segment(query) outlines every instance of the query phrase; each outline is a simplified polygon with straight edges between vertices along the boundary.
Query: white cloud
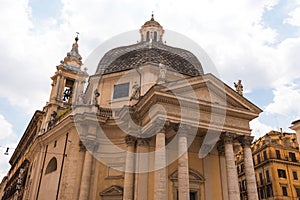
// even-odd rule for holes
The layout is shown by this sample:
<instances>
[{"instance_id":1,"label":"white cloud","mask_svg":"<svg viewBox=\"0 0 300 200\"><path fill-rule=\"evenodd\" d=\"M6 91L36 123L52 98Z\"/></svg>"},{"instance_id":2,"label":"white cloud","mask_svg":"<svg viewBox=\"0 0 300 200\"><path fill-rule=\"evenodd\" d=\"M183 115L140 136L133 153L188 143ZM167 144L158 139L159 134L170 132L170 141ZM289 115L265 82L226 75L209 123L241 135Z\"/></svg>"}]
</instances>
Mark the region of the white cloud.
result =
<instances>
[{"instance_id":1,"label":"white cloud","mask_svg":"<svg viewBox=\"0 0 300 200\"><path fill-rule=\"evenodd\" d=\"M4 147L0 147L0 182L1 182L3 177L6 176L10 168L10 166L9 161L13 153L14 149L12 148L9 149L8 155L4 155L4 154L6 151L6 147L16 147L17 145L17 143L5 143Z\"/></svg>"},{"instance_id":2,"label":"white cloud","mask_svg":"<svg viewBox=\"0 0 300 200\"><path fill-rule=\"evenodd\" d=\"M7 155L4 155L5 152L7 147L16 147L17 136L14 134L12 125L0 114L0 181L1 183L2 179L7 173L10 167L10 166L8 162L13 151L13 149L10 149L9 153L11 154Z\"/></svg>"},{"instance_id":3,"label":"white cloud","mask_svg":"<svg viewBox=\"0 0 300 200\"><path fill-rule=\"evenodd\" d=\"M190 37L202 46L207 51L219 70L223 80L231 83L239 78L243 79L247 89L258 87L267 87L274 81L273 77L278 77L277 50L266 45L274 43L277 34L275 30L263 26L261 22L263 13L266 9L270 9L279 1L275 0L261 1L257 0L235 1L187 1L178 1L170 0L149 2L133 0L119 1L80 1L62 0L61 17L56 19L50 17L37 25L32 22L34 20L27 0L16 2L6 0L0 9L1 21L2 26L7 27L0 37L1 48L0 53L0 60L6 65L0 68L0 73L3 77L0 81L0 97L8 98L12 105L18 106L28 113L32 113L36 109L41 109L48 97L50 89L50 76L55 72L55 67L64 56L71 46L76 31L80 32L80 51L84 59L102 41L122 32L134 29L139 29L142 24L150 18L151 11L154 10L156 19L166 28L180 32Z\"/></svg>"},{"instance_id":4,"label":"white cloud","mask_svg":"<svg viewBox=\"0 0 300 200\"><path fill-rule=\"evenodd\" d=\"M297 8L293 10L288 14L289 16L288 18L284 20L284 23L287 23L294 26L300 26L300 7L297 7Z\"/></svg>"},{"instance_id":5,"label":"white cloud","mask_svg":"<svg viewBox=\"0 0 300 200\"><path fill-rule=\"evenodd\" d=\"M288 116L292 116L297 117L295 116L300 116L300 108L298 105L300 101L300 87L292 83L288 85L284 85L280 86L273 91L274 95L274 97L273 102L272 102L266 107L265 111L266 111L272 114L276 113L277 114Z\"/></svg>"},{"instance_id":6,"label":"white cloud","mask_svg":"<svg viewBox=\"0 0 300 200\"><path fill-rule=\"evenodd\" d=\"M275 128L267 125L259 121L259 119L255 118L257 119L252 120L250 123L250 127L252 130L252 135L255 136L256 139L264 135L272 130L275 130Z\"/></svg>"},{"instance_id":7,"label":"white cloud","mask_svg":"<svg viewBox=\"0 0 300 200\"><path fill-rule=\"evenodd\" d=\"M12 125L7 121L6 120L3 115L0 114L0 141L11 137L14 136L13 130L12 129Z\"/></svg>"}]
</instances>

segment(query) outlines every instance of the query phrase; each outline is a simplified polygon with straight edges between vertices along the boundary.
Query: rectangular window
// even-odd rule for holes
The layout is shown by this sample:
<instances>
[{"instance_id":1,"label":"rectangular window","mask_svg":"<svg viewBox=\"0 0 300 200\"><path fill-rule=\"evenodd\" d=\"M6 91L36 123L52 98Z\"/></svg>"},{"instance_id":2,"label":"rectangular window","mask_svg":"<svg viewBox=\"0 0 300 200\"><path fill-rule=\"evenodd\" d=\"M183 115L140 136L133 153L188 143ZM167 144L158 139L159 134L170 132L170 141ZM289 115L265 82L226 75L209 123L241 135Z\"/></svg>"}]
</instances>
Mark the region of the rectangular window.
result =
<instances>
[{"instance_id":1,"label":"rectangular window","mask_svg":"<svg viewBox=\"0 0 300 200\"><path fill-rule=\"evenodd\" d=\"M286 171L281 169L276 170L278 171L278 177L281 178L286 178Z\"/></svg>"},{"instance_id":2,"label":"rectangular window","mask_svg":"<svg viewBox=\"0 0 300 200\"><path fill-rule=\"evenodd\" d=\"M297 171L293 171L292 174L293 174L293 178L294 180L298 180L298 178Z\"/></svg>"},{"instance_id":3,"label":"rectangular window","mask_svg":"<svg viewBox=\"0 0 300 200\"><path fill-rule=\"evenodd\" d=\"M269 170L266 170L265 172L266 176L266 180L268 184L270 181L270 177Z\"/></svg>"},{"instance_id":4,"label":"rectangular window","mask_svg":"<svg viewBox=\"0 0 300 200\"><path fill-rule=\"evenodd\" d=\"M128 97L129 95L129 83L122 83L124 84L119 84L114 86L113 100L114 99L116 99L124 97Z\"/></svg>"},{"instance_id":5,"label":"rectangular window","mask_svg":"<svg viewBox=\"0 0 300 200\"><path fill-rule=\"evenodd\" d=\"M263 188L261 188L259 189L260 193L260 199L265 199L265 192Z\"/></svg>"},{"instance_id":6,"label":"rectangular window","mask_svg":"<svg viewBox=\"0 0 300 200\"><path fill-rule=\"evenodd\" d=\"M276 157L277 159L281 159L281 155L279 150L276 150Z\"/></svg>"},{"instance_id":7,"label":"rectangular window","mask_svg":"<svg viewBox=\"0 0 300 200\"><path fill-rule=\"evenodd\" d=\"M259 173L260 184L263 185L263 177L262 173Z\"/></svg>"},{"instance_id":8,"label":"rectangular window","mask_svg":"<svg viewBox=\"0 0 300 200\"><path fill-rule=\"evenodd\" d=\"M295 188L297 196L299 199L300 197L300 188L298 187Z\"/></svg>"},{"instance_id":9,"label":"rectangular window","mask_svg":"<svg viewBox=\"0 0 300 200\"><path fill-rule=\"evenodd\" d=\"M259 153L257 156L257 160L258 164L262 161L261 160Z\"/></svg>"},{"instance_id":10,"label":"rectangular window","mask_svg":"<svg viewBox=\"0 0 300 200\"><path fill-rule=\"evenodd\" d=\"M286 186L282 186L282 192L283 196L288 196L287 189L287 187Z\"/></svg>"},{"instance_id":11,"label":"rectangular window","mask_svg":"<svg viewBox=\"0 0 300 200\"><path fill-rule=\"evenodd\" d=\"M268 185L267 188L267 196L268 198L273 196L272 185Z\"/></svg>"},{"instance_id":12,"label":"rectangular window","mask_svg":"<svg viewBox=\"0 0 300 200\"><path fill-rule=\"evenodd\" d=\"M240 168L241 172L244 172L244 164L241 164L241 170Z\"/></svg>"},{"instance_id":13,"label":"rectangular window","mask_svg":"<svg viewBox=\"0 0 300 200\"><path fill-rule=\"evenodd\" d=\"M196 200L197 195L196 192L190 192L190 200Z\"/></svg>"},{"instance_id":14,"label":"rectangular window","mask_svg":"<svg viewBox=\"0 0 300 200\"><path fill-rule=\"evenodd\" d=\"M267 160L267 152L265 151L263 151L263 154L264 160Z\"/></svg>"},{"instance_id":15,"label":"rectangular window","mask_svg":"<svg viewBox=\"0 0 300 200\"><path fill-rule=\"evenodd\" d=\"M247 187L246 180L242 180L242 191L246 191L247 189Z\"/></svg>"},{"instance_id":16,"label":"rectangular window","mask_svg":"<svg viewBox=\"0 0 300 200\"><path fill-rule=\"evenodd\" d=\"M295 153L291 152L289 152L289 156L292 162L297 162Z\"/></svg>"}]
</instances>

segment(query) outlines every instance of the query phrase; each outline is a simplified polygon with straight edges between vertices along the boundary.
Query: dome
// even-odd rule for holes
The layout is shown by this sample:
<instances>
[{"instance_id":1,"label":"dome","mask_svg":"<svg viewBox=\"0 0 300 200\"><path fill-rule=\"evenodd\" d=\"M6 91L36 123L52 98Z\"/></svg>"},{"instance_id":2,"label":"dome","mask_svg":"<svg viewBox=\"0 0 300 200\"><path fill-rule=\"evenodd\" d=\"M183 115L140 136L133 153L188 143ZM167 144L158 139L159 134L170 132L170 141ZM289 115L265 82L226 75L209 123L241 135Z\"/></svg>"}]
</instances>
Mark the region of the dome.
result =
<instances>
[{"instance_id":1,"label":"dome","mask_svg":"<svg viewBox=\"0 0 300 200\"><path fill-rule=\"evenodd\" d=\"M133 69L146 64L164 64L171 70L177 71L179 73L192 76L196 76L203 75L203 70L201 64L194 54L186 50L169 46L159 42L155 42L151 43L147 42L140 42L140 43L133 45L116 48L111 50L105 54L99 63L97 69L96 74L106 74L128 70Z\"/></svg>"},{"instance_id":2,"label":"dome","mask_svg":"<svg viewBox=\"0 0 300 200\"><path fill-rule=\"evenodd\" d=\"M143 27L150 26L157 26L161 27L161 26L158 22L154 20L154 17L152 13L152 16L150 20L144 23Z\"/></svg>"},{"instance_id":3,"label":"dome","mask_svg":"<svg viewBox=\"0 0 300 200\"><path fill-rule=\"evenodd\" d=\"M150 20L144 23L140 30L141 37L141 41L138 43L133 45L120 47L111 50L106 53L100 61L97 68L96 75L106 74L128 70L136 68L142 66L146 64L152 64L156 65L163 64L169 69L185 75L195 76L204 75L203 71L202 66L196 56L187 50L173 47L167 45L162 42L162 38L164 33L163 27L155 20L153 14Z\"/></svg>"}]
</instances>

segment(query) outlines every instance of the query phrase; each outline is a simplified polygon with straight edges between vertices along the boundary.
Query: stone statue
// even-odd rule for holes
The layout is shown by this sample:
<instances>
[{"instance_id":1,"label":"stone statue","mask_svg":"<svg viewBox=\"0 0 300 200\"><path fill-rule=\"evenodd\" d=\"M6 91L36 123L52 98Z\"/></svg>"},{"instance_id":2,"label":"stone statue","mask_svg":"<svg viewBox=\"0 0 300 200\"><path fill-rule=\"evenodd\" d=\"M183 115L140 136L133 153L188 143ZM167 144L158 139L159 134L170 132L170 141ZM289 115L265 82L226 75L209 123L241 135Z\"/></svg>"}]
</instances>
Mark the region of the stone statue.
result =
<instances>
[{"instance_id":1,"label":"stone statue","mask_svg":"<svg viewBox=\"0 0 300 200\"><path fill-rule=\"evenodd\" d=\"M161 82L165 82L166 80L166 74L167 70L165 65L161 63L159 63L159 71L160 69L159 74L157 81L157 83Z\"/></svg>"},{"instance_id":2,"label":"stone statue","mask_svg":"<svg viewBox=\"0 0 300 200\"><path fill-rule=\"evenodd\" d=\"M48 128L52 128L50 127L53 126L55 122L57 116L57 112L53 111L51 115L50 116L50 121L48 123Z\"/></svg>"},{"instance_id":3,"label":"stone statue","mask_svg":"<svg viewBox=\"0 0 300 200\"><path fill-rule=\"evenodd\" d=\"M84 100L85 96L83 92L83 91L79 94L78 98L78 102L76 102L80 105L84 104Z\"/></svg>"},{"instance_id":4,"label":"stone statue","mask_svg":"<svg viewBox=\"0 0 300 200\"><path fill-rule=\"evenodd\" d=\"M236 87L236 92L241 95L243 95L243 86L241 82L241 80L237 80L239 81L236 83L234 83L235 89Z\"/></svg>"},{"instance_id":5,"label":"stone statue","mask_svg":"<svg viewBox=\"0 0 300 200\"><path fill-rule=\"evenodd\" d=\"M94 104L97 108L99 106L98 101L98 97L100 96L100 92L99 94L98 89L95 89L94 92Z\"/></svg>"},{"instance_id":6,"label":"stone statue","mask_svg":"<svg viewBox=\"0 0 300 200\"><path fill-rule=\"evenodd\" d=\"M132 87L132 92L130 100L134 99L137 100L139 99L140 95L140 87L138 83L136 82L135 81Z\"/></svg>"}]
</instances>

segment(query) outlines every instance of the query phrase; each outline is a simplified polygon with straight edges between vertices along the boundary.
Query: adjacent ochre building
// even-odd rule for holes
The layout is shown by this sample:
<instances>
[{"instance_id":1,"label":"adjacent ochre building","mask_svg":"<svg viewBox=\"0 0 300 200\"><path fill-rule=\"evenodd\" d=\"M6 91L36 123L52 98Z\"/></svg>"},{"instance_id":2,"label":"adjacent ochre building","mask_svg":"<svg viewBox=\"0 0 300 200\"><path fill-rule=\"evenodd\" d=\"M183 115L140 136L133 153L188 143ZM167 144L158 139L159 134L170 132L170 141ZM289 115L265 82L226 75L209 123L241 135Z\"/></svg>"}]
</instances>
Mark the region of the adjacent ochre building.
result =
<instances>
[{"instance_id":1,"label":"adjacent ochre building","mask_svg":"<svg viewBox=\"0 0 300 200\"><path fill-rule=\"evenodd\" d=\"M245 178L247 182L248 199L258 199L251 149L252 138L249 122L258 116L261 110L243 97L241 81L236 86L236 92L213 75L204 73L201 63L195 55L187 50L166 45L163 41L164 28L152 18L140 28L141 39L138 43L128 46L118 47L107 52L99 61L98 67L94 75L89 76L82 66L81 56L78 51L78 37L73 45L72 49L57 67L57 71L52 78L52 88L49 101L41 111L36 111L27 128L10 161L11 167L2 200L12 199L49 200L59 199L68 200L115 200L119 199L130 200L166 200L197 200L240 199L239 184L235 161L235 149L243 148ZM88 83L85 89L86 77L88 77Z\"/></svg>"},{"instance_id":2,"label":"adjacent ochre building","mask_svg":"<svg viewBox=\"0 0 300 200\"><path fill-rule=\"evenodd\" d=\"M298 144L300 144L300 118L299 120L295 120L297 121L292 122L292 126L290 127L292 130L296 131L297 139Z\"/></svg>"},{"instance_id":3,"label":"adjacent ochre building","mask_svg":"<svg viewBox=\"0 0 300 200\"><path fill-rule=\"evenodd\" d=\"M284 133L275 131L271 131L257 140L252 145L252 152L257 183L259 199L281 200L284 199L300 199L300 154L296 134L292 133ZM243 157L242 153L237 154L237 169L239 176L239 183L241 195L241 199L247 199L247 189Z\"/></svg>"}]
</instances>

